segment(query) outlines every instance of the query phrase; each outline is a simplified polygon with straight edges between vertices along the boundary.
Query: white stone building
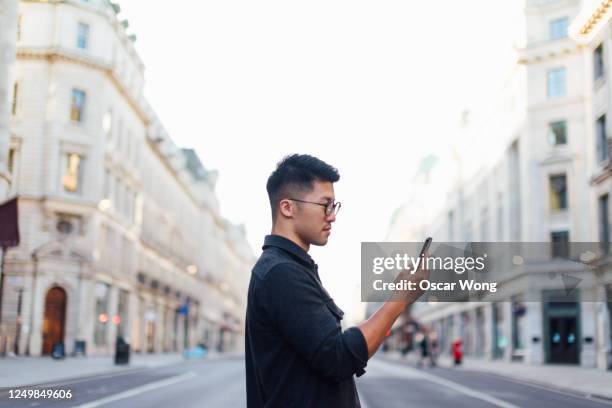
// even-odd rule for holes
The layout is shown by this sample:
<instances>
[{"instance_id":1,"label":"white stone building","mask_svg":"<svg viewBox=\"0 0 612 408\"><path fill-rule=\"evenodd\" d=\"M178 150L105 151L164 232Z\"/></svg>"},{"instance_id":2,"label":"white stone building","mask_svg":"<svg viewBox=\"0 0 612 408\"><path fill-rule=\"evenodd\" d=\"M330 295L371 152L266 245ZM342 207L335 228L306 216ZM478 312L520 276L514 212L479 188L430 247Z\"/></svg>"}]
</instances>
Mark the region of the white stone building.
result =
<instances>
[{"instance_id":1,"label":"white stone building","mask_svg":"<svg viewBox=\"0 0 612 408\"><path fill-rule=\"evenodd\" d=\"M611 213L609 199L612 188L610 140L610 110L612 51L610 37L610 1L582 2L575 0L529 0L520 3L524 10L523 33L517 44L517 61L494 100L487 102L488 107L464 115L455 146L441 153L419 195L422 200L435 206L414 228L411 223L416 206L414 202L399 211L387 239L417 241L430 234L437 242L551 242L562 251L569 242L600 242L609 249ZM516 279L528 284L530 293L506 293L506 298L494 302L417 304L412 308L412 318L438 332L443 352L449 351L451 340L461 337L468 355L523 361L530 364L565 363L608 369L612 368L612 264L609 257L601 261L595 271L585 271L597 283L581 290L574 302L561 303L552 301L554 294L547 289L546 272L555 271L554 258L564 254L553 252L549 263ZM580 301L597 297L600 302Z\"/></svg>"},{"instance_id":2,"label":"white stone building","mask_svg":"<svg viewBox=\"0 0 612 408\"><path fill-rule=\"evenodd\" d=\"M12 77L11 138L8 164L12 180L10 196L19 196L20 245L7 251L1 330L8 350L33 355L48 354L56 342L63 341L68 354L85 349L86 354L112 354L117 336L124 336L136 352L178 351L202 342L221 350L240 348L249 269L254 260L243 229L221 218L214 190L217 173L206 170L193 150L177 148L143 96L144 66L133 46L134 37L126 32L127 22L117 19L118 6L105 0L23 1L19 5L16 60Z\"/></svg>"},{"instance_id":3,"label":"white stone building","mask_svg":"<svg viewBox=\"0 0 612 408\"><path fill-rule=\"evenodd\" d=\"M11 180L8 171L7 165L8 161L9 125L11 106L11 98L12 94L10 78L14 60L15 53L17 13L18 0L2 0L0 3L0 202L6 197Z\"/></svg>"}]
</instances>

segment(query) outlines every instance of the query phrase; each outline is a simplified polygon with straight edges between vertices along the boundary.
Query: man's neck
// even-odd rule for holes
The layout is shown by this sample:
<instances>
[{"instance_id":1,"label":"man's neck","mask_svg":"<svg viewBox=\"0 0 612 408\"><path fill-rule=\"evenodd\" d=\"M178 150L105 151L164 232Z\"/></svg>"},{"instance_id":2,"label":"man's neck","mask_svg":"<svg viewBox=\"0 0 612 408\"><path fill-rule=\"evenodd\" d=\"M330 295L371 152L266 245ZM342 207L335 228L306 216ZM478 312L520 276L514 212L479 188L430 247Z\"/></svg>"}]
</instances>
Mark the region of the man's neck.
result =
<instances>
[{"instance_id":1,"label":"man's neck","mask_svg":"<svg viewBox=\"0 0 612 408\"><path fill-rule=\"evenodd\" d=\"M272 229L271 234L281 236L293 242L297 245L301 247L305 252L308 252L310 245L299 238L296 234L291 231L274 226Z\"/></svg>"}]
</instances>

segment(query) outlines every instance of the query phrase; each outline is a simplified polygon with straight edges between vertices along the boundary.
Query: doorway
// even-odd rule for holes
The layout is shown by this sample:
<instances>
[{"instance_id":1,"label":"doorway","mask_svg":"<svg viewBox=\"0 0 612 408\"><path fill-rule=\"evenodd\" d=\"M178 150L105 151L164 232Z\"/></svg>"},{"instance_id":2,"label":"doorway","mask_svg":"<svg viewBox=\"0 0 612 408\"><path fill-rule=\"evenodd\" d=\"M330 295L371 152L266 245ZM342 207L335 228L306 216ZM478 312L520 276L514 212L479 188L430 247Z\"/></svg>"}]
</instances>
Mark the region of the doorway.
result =
<instances>
[{"instance_id":1,"label":"doorway","mask_svg":"<svg viewBox=\"0 0 612 408\"><path fill-rule=\"evenodd\" d=\"M567 317L549 317L549 338L550 352L549 363L574 364L578 364L579 360L577 342L577 324L576 317L573 316Z\"/></svg>"},{"instance_id":2,"label":"doorway","mask_svg":"<svg viewBox=\"0 0 612 408\"><path fill-rule=\"evenodd\" d=\"M53 347L56 343L64 341L66 306L66 302L67 296L65 290L60 287L52 287L47 293L45 300L45 304L43 326L43 348L42 353L45 355L51 354Z\"/></svg>"},{"instance_id":3,"label":"doorway","mask_svg":"<svg viewBox=\"0 0 612 408\"><path fill-rule=\"evenodd\" d=\"M546 363L559 364L580 364L580 335L581 331L580 324L580 309L578 300L579 298L578 290L571 294L567 294L559 291L544 291L543 295L544 303L544 343L546 359Z\"/></svg>"}]
</instances>

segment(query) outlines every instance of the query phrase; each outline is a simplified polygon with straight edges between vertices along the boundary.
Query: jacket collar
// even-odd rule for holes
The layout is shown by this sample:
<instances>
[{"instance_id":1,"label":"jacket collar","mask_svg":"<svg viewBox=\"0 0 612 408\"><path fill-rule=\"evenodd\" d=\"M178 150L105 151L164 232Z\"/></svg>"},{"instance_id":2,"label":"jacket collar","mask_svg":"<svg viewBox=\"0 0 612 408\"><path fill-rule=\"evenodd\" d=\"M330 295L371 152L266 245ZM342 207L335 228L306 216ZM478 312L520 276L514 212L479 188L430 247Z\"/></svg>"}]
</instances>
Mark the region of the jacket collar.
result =
<instances>
[{"instance_id":1,"label":"jacket collar","mask_svg":"<svg viewBox=\"0 0 612 408\"><path fill-rule=\"evenodd\" d=\"M307 265L314 268L316 264L309 254L305 251L298 245L294 242L282 236L278 235L267 235L265 238L263 247L261 248L264 250L270 247L276 247L281 249L289 253L294 256Z\"/></svg>"}]
</instances>

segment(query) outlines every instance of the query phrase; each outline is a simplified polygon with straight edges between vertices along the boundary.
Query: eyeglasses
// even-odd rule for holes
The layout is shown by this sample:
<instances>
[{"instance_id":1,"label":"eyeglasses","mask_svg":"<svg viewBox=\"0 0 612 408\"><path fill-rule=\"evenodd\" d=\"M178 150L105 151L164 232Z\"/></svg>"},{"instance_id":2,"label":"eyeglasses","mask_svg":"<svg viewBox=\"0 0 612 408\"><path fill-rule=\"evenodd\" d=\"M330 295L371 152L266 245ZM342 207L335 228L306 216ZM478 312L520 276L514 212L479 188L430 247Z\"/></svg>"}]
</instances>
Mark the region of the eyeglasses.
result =
<instances>
[{"instance_id":1,"label":"eyeglasses","mask_svg":"<svg viewBox=\"0 0 612 408\"><path fill-rule=\"evenodd\" d=\"M332 213L337 214L339 211L341 207L341 202L330 201L330 202L326 204L315 202L300 200L301 199L287 198L290 200L298 202L314 204L321 206L325 208L325 215L329 217Z\"/></svg>"}]
</instances>

